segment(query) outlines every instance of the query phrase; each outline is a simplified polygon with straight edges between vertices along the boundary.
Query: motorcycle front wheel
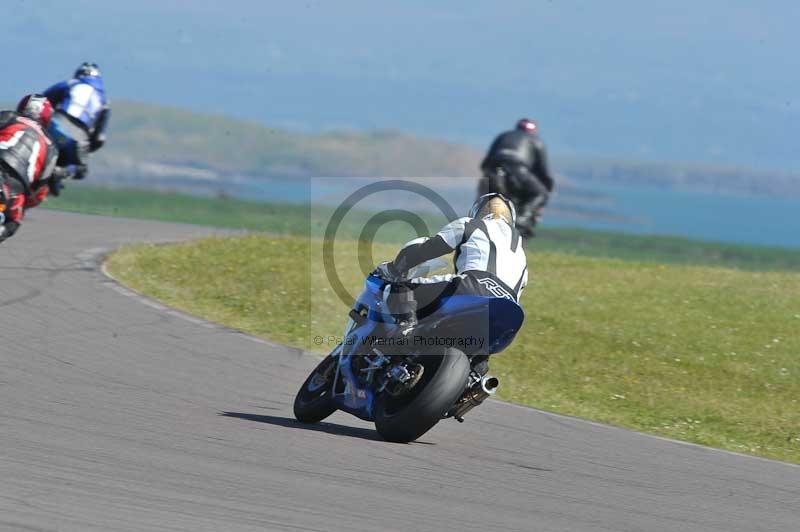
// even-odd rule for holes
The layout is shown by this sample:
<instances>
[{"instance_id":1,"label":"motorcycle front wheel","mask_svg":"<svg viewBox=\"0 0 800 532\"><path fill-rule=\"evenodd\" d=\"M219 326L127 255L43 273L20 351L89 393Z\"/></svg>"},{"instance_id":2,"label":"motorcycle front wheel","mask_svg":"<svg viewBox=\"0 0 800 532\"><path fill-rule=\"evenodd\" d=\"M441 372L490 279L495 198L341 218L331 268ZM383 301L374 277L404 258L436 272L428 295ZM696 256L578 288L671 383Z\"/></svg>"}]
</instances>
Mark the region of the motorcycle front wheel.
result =
<instances>
[{"instance_id":1,"label":"motorcycle front wheel","mask_svg":"<svg viewBox=\"0 0 800 532\"><path fill-rule=\"evenodd\" d=\"M338 356L328 355L317 366L308 377L296 395L294 403L294 414L296 419L303 423L315 423L321 421L334 413L337 409L334 404L332 392L333 380L338 362Z\"/></svg>"},{"instance_id":2,"label":"motorcycle front wheel","mask_svg":"<svg viewBox=\"0 0 800 532\"><path fill-rule=\"evenodd\" d=\"M379 434L387 441L405 443L416 440L431 429L457 401L467 386L470 369L469 361L464 353L455 348L447 348L442 355L432 355L423 357L419 361L424 367L424 372L420 381L405 395L397 397L385 394L377 398L375 411L375 425Z\"/></svg>"}]
</instances>

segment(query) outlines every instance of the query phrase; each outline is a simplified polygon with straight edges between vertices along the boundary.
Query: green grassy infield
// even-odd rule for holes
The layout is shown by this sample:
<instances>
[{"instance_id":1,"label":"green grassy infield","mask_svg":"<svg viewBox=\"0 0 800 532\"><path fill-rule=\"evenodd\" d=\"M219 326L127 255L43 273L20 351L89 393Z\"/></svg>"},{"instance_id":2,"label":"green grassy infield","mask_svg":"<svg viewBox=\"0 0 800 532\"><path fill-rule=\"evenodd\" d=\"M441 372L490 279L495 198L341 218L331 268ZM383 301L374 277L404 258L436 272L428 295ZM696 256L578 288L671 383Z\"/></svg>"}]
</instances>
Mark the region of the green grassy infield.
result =
<instances>
[{"instance_id":1,"label":"green grassy infield","mask_svg":"<svg viewBox=\"0 0 800 532\"><path fill-rule=\"evenodd\" d=\"M568 230L547 230L530 245L531 283L523 298L527 321L512 347L492 360L492 373L501 378L500 397L506 400L712 446L800 463L800 334L800 274L770 270L800 270L800 253L794 251L704 243L672 238L652 238ZM221 323L305 349L327 351L331 346L314 344L314 336L340 335L348 308L334 296L320 267L318 236L330 211L297 207L74 187L62 198L50 202L50 208L250 229L268 233L225 239L217 238L169 246L138 245L124 249L109 259L109 270L121 281L168 304ZM358 265L355 238L362 222L357 215L343 226L336 244L337 272L352 295L359 290L364 277ZM380 231L372 251L375 261L393 257L409 229L390 225Z\"/></svg>"},{"instance_id":2,"label":"green grassy infield","mask_svg":"<svg viewBox=\"0 0 800 532\"><path fill-rule=\"evenodd\" d=\"M492 360L492 372L501 378L501 399L712 446L800 463L800 335L800 274L738 271L731 269L641 263L558 253L532 251L529 257L532 283L522 298L528 319L512 347ZM341 334L348 308L334 296L319 266L318 241L302 237L249 236L226 239L217 238L169 246L142 245L124 249L109 259L109 269L116 278L138 290L194 314L304 349L327 351L332 346L314 345L313 337ZM352 241L336 241L336 265L345 286L355 295L364 279L356 263L356 244ZM392 257L398 246L383 244L373 247L375 259Z\"/></svg>"}]
</instances>

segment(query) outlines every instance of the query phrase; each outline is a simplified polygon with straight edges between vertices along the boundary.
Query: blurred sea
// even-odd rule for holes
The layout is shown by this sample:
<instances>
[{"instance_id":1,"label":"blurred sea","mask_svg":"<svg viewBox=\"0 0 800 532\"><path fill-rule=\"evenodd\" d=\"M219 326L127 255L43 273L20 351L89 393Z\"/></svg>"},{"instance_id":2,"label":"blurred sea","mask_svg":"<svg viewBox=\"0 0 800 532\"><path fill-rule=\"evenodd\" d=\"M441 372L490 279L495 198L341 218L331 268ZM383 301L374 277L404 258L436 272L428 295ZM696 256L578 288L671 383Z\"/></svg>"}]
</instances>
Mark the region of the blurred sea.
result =
<instances>
[{"instance_id":1,"label":"blurred sea","mask_svg":"<svg viewBox=\"0 0 800 532\"><path fill-rule=\"evenodd\" d=\"M725 242L800 248L800 197L749 196L680 190L641 185L627 186L593 183L589 186L563 187L548 207L543 224L551 226L587 228L645 234L670 235ZM375 181L367 178L317 178L308 180L243 178L229 181L225 187L225 195L259 201L308 203L337 205L353 191ZM413 194L388 191L373 195L358 204L358 209L371 210L402 208L414 211L439 212L429 199ZM474 196L476 183L472 180L425 178L418 181L440 194L460 214L466 212ZM220 194L218 183L210 182L177 184L173 181L169 188L211 195Z\"/></svg>"}]
</instances>

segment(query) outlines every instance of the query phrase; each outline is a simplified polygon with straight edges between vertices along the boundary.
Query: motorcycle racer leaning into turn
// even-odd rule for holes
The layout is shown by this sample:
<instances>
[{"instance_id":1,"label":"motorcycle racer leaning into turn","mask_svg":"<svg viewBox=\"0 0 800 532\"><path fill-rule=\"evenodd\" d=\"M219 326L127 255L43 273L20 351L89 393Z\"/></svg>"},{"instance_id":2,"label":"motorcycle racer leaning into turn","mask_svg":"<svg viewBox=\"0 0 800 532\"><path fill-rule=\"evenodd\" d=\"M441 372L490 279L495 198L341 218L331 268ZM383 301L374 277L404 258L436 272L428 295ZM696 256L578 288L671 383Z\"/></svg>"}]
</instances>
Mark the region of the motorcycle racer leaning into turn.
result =
<instances>
[{"instance_id":1,"label":"motorcycle racer leaning into turn","mask_svg":"<svg viewBox=\"0 0 800 532\"><path fill-rule=\"evenodd\" d=\"M402 316L405 331L411 331L417 324L417 310L424 308L443 296L458 295L476 295L509 299L518 303L528 280L527 261L521 235L515 227L516 215L513 203L497 192L480 196L470 210L469 216L452 221L432 237L403 248L393 261L380 264L375 272L391 285L387 303L392 313ZM405 279L410 269L425 262L455 251L455 274L451 274ZM474 360L474 369L484 376L488 369L488 355L479 360Z\"/></svg>"},{"instance_id":2,"label":"motorcycle racer leaning into turn","mask_svg":"<svg viewBox=\"0 0 800 532\"><path fill-rule=\"evenodd\" d=\"M88 154L96 151L104 145L106 139L105 132L110 114L103 78L97 64L85 62L77 68L73 78L56 84L47 89L44 93L54 107L55 113L49 131L59 147L58 167L74 166L74 179L83 179L88 172Z\"/></svg>"},{"instance_id":3,"label":"motorcycle racer leaning into turn","mask_svg":"<svg viewBox=\"0 0 800 532\"><path fill-rule=\"evenodd\" d=\"M533 231L554 188L554 180L550 170L544 144L539 136L537 124L532 120L525 118L518 121L515 129L498 135L491 145L481 165L483 176L479 183L478 196L491 192L499 192L514 202L519 210L518 219L516 225L525 237L533 236Z\"/></svg>"},{"instance_id":4,"label":"motorcycle racer leaning into turn","mask_svg":"<svg viewBox=\"0 0 800 532\"><path fill-rule=\"evenodd\" d=\"M0 111L0 242L12 236L20 226L25 210L39 205L49 193L51 184L63 177L61 170L54 172L58 155L58 150L54 142L46 132L52 116L52 105L42 94L32 94L24 97L19 103L16 111Z\"/></svg>"}]
</instances>

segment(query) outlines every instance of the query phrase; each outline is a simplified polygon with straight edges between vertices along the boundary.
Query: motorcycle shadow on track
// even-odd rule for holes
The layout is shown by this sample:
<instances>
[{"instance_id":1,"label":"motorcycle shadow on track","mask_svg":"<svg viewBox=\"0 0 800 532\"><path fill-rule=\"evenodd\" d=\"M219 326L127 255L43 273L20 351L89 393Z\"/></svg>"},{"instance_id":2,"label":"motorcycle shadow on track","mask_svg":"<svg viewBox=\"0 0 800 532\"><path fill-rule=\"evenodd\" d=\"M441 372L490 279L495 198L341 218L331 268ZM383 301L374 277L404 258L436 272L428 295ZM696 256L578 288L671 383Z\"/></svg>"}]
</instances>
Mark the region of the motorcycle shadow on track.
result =
<instances>
[{"instance_id":1,"label":"motorcycle shadow on track","mask_svg":"<svg viewBox=\"0 0 800 532\"><path fill-rule=\"evenodd\" d=\"M229 417L278 426L309 431L314 431L354 438L358 438L372 441L385 442L375 431L371 429L348 426L329 422L323 422L315 424L305 424L297 421L293 418L268 415L237 412L222 412L218 415L225 417ZM418 441L414 443L425 444L428 442Z\"/></svg>"}]
</instances>

